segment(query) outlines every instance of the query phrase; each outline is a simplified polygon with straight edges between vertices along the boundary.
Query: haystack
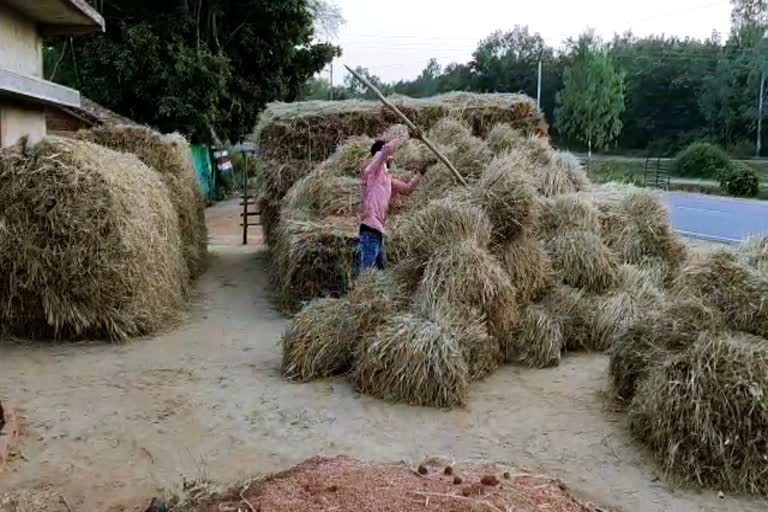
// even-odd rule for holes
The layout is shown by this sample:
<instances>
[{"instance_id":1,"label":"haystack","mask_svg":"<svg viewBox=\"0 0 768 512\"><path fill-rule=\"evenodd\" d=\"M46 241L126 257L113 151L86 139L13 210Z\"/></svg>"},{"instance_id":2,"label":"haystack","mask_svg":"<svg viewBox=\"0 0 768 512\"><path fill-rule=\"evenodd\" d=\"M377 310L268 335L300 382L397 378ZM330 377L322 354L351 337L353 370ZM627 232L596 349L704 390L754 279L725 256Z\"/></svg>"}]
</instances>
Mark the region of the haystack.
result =
<instances>
[{"instance_id":1,"label":"haystack","mask_svg":"<svg viewBox=\"0 0 768 512\"><path fill-rule=\"evenodd\" d=\"M432 255L444 247L465 241L473 241L480 247L486 247L490 244L491 234L491 225L483 210L466 203L458 203L448 200L437 200L430 203L424 208L393 218L389 228L387 243L388 258L394 263L400 263L411 270L410 275L412 282L418 282L424 268Z\"/></svg>"},{"instance_id":2,"label":"haystack","mask_svg":"<svg viewBox=\"0 0 768 512\"><path fill-rule=\"evenodd\" d=\"M338 144L352 136L361 135L376 137L383 133L392 125L400 121L392 112L377 101L348 100L331 102L321 101L271 104L261 116L255 136L259 146L265 150L267 158L281 161L298 160L319 162L330 156ZM422 99L412 99L404 97L393 97L392 101L419 126L427 131L440 120L450 115L458 116L469 125L474 136L484 137L496 123L505 122L517 128L531 132L546 133L547 127L542 115L532 100L526 96L514 94L484 94L450 93L445 95Z\"/></svg>"},{"instance_id":3,"label":"haystack","mask_svg":"<svg viewBox=\"0 0 768 512\"><path fill-rule=\"evenodd\" d=\"M693 346L666 362L656 365L643 380L629 409L629 423L633 434L652 449L664 471L672 478L726 492L743 492L768 497L768 457L768 415L766 401L768 394L768 343L763 339L745 335L704 333Z\"/></svg>"},{"instance_id":4,"label":"haystack","mask_svg":"<svg viewBox=\"0 0 768 512\"><path fill-rule=\"evenodd\" d=\"M310 303L295 316L281 340L283 355L282 372L291 381L306 382L316 379L342 374L350 369L354 360L354 354L357 349L358 337L355 306L346 300L332 299L316 299Z\"/></svg>"},{"instance_id":5,"label":"haystack","mask_svg":"<svg viewBox=\"0 0 768 512\"><path fill-rule=\"evenodd\" d=\"M267 245L271 248L274 243L274 234L280 220L280 211L283 199L293 185L311 171L312 167L311 163L300 161L292 161L281 163L273 160L264 162L256 176L257 203L264 236Z\"/></svg>"},{"instance_id":6,"label":"haystack","mask_svg":"<svg viewBox=\"0 0 768 512\"><path fill-rule=\"evenodd\" d=\"M549 257L542 243L531 236L523 236L497 247L494 251L498 257L503 269L507 272L517 291L517 301L523 306L539 300L554 286L556 277Z\"/></svg>"},{"instance_id":7,"label":"haystack","mask_svg":"<svg viewBox=\"0 0 768 512\"><path fill-rule=\"evenodd\" d=\"M613 184L597 196L601 217L602 233L606 244L616 252L624 263L640 264L647 260L663 261L671 270L676 271L685 259L685 246L673 231L668 211L657 194L649 190L630 186Z\"/></svg>"},{"instance_id":8,"label":"haystack","mask_svg":"<svg viewBox=\"0 0 768 512\"><path fill-rule=\"evenodd\" d=\"M404 313L390 318L378 329L376 337L360 349L351 378L358 390L385 400L425 406L442 407L452 407L464 405L467 396L469 381L469 370L460 344L451 328L410 313Z\"/></svg>"},{"instance_id":9,"label":"haystack","mask_svg":"<svg viewBox=\"0 0 768 512\"><path fill-rule=\"evenodd\" d=\"M204 272L207 264L207 229L205 221L205 206L188 142L180 134L161 135L148 128L133 126L104 126L78 132L77 138L104 146L114 150L135 154L144 164L158 172L170 193L170 197L178 216L178 230L181 235L184 257L188 265L191 277L196 278Z\"/></svg>"},{"instance_id":10,"label":"haystack","mask_svg":"<svg viewBox=\"0 0 768 512\"><path fill-rule=\"evenodd\" d=\"M283 207L292 210L302 209L317 216L342 216L349 217L357 215L361 209L360 179L341 176L342 177L329 176L324 173L313 173L303 178L293 186L283 200Z\"/></svg>"},{"instance_id":11,"label":"haystack","mask_svg":"<svg viewBox=\"0 0 768 512\"><path fill-rule=\"evenodd\" d=\"M672 287L680 297L691 297L710 304L722 313L726 323L730 328L761 336L768 336L768 304L765 299L768 295L768 280L755 270L739 261L735 253L723 249L694 256L681 270Z\"/></svg>"},{"instance_id":12,"label":"haystack","mask_svg":"<svg viewBox=\"0 0 768 512\"><path fill-rule=\"evenodd\" d=\"M669 300L654 307L648 307L637 316L631 326L616 336L612 346L610 371L618 396L626 400L631 399L634 395L637 382L644 377L650 367L666 360L669 354L688 348L697 340L700 333L704 331L717 331L722 329L724 325L721 315L713 308L701 300L674 297Z\"/></svg>"},{"instance_id":13,"label":"haystack","mask_svg":"<svg viewBox=\"0 0 768 512\"><path fill-rule=\"evenodd\" d=\"M513 336L505 337L502 347L506 363L518 363L533 368L543 368L559 366L561 360L561 356L565 349L565 342L563 332L563 327L557 318L546 308L540 305L535 304L529 306L523 310L518 332Z\"/></svg>"},{"instance_id":14,"label":"haystack","mask_svg":"<svg viewBox=\"0 0 768 512\"><path fill-rule=\"evenodd\" d=\"M542 202L540 218L540 233L545 239L553 237L565 232L576 230L586 231L597 234L601 232L599 212L589 196L578 194L568 194L547 199Z\"/></svg>"},{"instance_id":15,"label":"haystack","mask_svg":"<svg viewBox=\"0 0 768 512\"><path fill-rule=\"evenodd\" d=\"M444 247L432 256L426 267L419 291L433 301L454 305L456 308L477 309L487 318L491 335L500 339L512 334L519 319L519 311L516 301L517 293L508 275L493 255L472 241L463 241Z\"/></svg>"},{"instance_id":16,"label":"haystack","mask_svg":"<svg viewBox=\"0 0 768 512\"><path fill-rule=\"evenodd\" d=\"M328 217L321 219L314 219L301 212L293 212L282 217L274 233L274 243L272 247L273 275L282 306L289 311L295 311L301 303L320 297L337 297L343 295L349 289L358 260L357 249L359 227L356 218Z\"/></svg>"},{"instance_id":17,"label":"haystack","mask_svg":"<svg viewBox=\"0 0 768 512\"><path fill-rule=\"evenodd\" d=\"M129 337L149 334L166 327L178 317L188 292L189 274L182 253L178 219L168 189L159 175L133 155L115 152L92 143L51 137L31 148L17 146L0 151L0 270L0 323L17 335L69 339L92 337L121 341Z\"/></svg>"},{"instance_id":18,"label":"haystack","mask_svg":"<svg viewBox=\"0 0 768 512\"><path fill-rule=\"evenodd\" d=\"M523 234L535 232L538 221L540 206L539 198L528 177L524 167L528 164L525 158L518 154L509 153L496 158L486 167L479 181L472 191L473 200L482 206L493 226L493 238L496 243L503 243Z\"/></svg>"},{"instance_id":19,"label":"haystack","mask_svg":"<svg viewBox=\"0 0 768 512\"><path fill-rule=\"evenodd\" d=\"M618 259L603 243L599 236L589 231L572 230L560 233L546 242L546 249L553 263L553 267L564 283L576 288L581 288L596 293L602 293L617 286L620 280Z\"/></svg>"}]
</instances>

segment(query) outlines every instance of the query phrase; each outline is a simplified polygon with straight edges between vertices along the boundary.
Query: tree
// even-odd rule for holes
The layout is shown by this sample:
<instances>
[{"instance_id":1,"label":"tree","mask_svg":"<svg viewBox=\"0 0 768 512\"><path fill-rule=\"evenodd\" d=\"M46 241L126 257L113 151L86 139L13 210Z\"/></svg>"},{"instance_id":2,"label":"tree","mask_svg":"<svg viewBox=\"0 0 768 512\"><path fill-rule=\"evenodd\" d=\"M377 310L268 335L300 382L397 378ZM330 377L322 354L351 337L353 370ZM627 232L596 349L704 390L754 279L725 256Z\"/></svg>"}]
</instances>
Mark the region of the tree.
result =
<instances>
[{"instance_id":1,"label":"tree","mask_svg":"<svg viewBox=\"0 0 768 512\"><path fill-rule=\"evenodd\" d=\"M344 86L346 94L351 97L370 99L377 99L376 95L371 91L351 74L347 74L344 79ZM371 73L368 68L357 66L354 71L366 78L384 94L388 94L392 92L392 87L384 83L381 78Z\"/></svg>"},{"instance_id":2,"label":"tree","mask_svg":"<svg viewBox=\"0 0 768 512\"><path fill-rule=\"evenodd\" d=\"M217 139L239 141L253 129L259 112L272 100L299 98L307 79L325 66L340 50L329 43L313 43L315 35L315 17L325 3L313 0L150 0L111 0L107 2L90 0L108 20L106 33L76 39L65 54L61 55L62 41L53 41L46 47L52 54L45 62L60 62L54 80L78 88L88 97L138 121L167 132L179 130L196 142L210 142Z\"/></svg>"},{"instance_id":3,"label":"tree","mask_svg":"<svg viewBox=\"0 0 768 512\"><path fill-rule=\"evenodd\" d=\"M768 25L768 0L731 0L732 10L731 18L733 35L740 41L742 46L752 46L762 38Z\"/></svg>"},{"instance_id":4,"label":"tree","mask_svg":"<svg viewBox=\"0 0 768 512\"><path fill-rule=\"evenodd\" d=\"M564 88L560 94L557 121L558 128L567 136L580 140L588 145L590 156L593 148L600 149L608 147L620 134L622 127L621 116L625 109L624 98L624 75L616 71L610 59L602 49L593 34L588 33L581 36L573 49L573 64L565 71Z\"/></svg>"}]
</instances>

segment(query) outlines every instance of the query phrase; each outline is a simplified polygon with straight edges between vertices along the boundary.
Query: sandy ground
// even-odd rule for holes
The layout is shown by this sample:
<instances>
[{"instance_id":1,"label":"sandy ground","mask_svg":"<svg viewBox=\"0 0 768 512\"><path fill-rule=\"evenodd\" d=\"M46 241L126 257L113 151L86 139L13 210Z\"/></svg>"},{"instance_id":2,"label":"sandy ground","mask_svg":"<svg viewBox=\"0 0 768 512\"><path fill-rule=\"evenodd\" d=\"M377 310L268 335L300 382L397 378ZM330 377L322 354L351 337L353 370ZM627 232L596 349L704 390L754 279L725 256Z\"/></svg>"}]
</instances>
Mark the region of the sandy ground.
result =
<instances>
[{"instance_id":1,"label":"sandy ground","mask_svg":"<svg viewBox=\"0 0 768 512\"><path fill-rule=\"evenodd\" d=\"M560 368L536 371L507 366L487 381L474 386L467 409L444 411L392 405L355 393L342 378L295 386L280 378L280 353L277 343L286 322L268 301L268 263L261 245L239 246L237 203L229 202L210 209L211 267L198 286L198 298L183 326L164 335L119 346L99 344L55 345L4 343L0 345L0 399L11 399L17 404L23 435L10 470L0 476L0 510L3 492L27 492L21 489L46 489L44 504L28 510L66 511L53 496L64 495L75 511L133 511L164 491L178 491L183 481L207 479L225 483L284 469L315 455L345 455L376 462L420 461L429 456L450 457L457 461L495 461L525 467L563 479L577 493L606 507L629 512L765 511L768 503L726 496L722 501L714 493L674 490L661 479L647 453L629 438L621 416L608 401L607 357L598 355L569 355Z\"/></svg>"}]
</instances>

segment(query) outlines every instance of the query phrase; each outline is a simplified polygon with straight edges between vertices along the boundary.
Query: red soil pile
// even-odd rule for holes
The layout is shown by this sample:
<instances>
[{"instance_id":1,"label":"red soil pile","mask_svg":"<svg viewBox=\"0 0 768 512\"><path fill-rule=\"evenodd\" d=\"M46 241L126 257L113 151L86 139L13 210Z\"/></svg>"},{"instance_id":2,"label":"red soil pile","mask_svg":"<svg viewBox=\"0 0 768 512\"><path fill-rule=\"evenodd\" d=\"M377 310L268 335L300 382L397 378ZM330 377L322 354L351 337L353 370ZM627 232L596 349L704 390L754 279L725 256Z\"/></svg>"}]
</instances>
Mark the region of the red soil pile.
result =
<instances>
[{"instance_id":1,"label":"red soil pile","mask_svg":"<svg viewBox=\"0 0 768 512\"><path fill-rule=\"evenodd\" d=\"M502 511L529 512L545 510L552 512L597 512L601 509L579 501L568 493L564 483L543 476L522 472L507 473L495 466L451 466L454 476L446 475L445 467L435 463L424 465L430 470L425 475L405 466L366 464L344 456L332 459L314 458L288 471L251 484L241 492L241 487L224 495L209 497L198 502L191 510L195 512L218 512L224 510L241 510L257 512L311 512L315 511L360 512L412 512L430 510L444 512L498 512ZM460 474L462 484L453 484Z\"/></svg>"}]
</instances>

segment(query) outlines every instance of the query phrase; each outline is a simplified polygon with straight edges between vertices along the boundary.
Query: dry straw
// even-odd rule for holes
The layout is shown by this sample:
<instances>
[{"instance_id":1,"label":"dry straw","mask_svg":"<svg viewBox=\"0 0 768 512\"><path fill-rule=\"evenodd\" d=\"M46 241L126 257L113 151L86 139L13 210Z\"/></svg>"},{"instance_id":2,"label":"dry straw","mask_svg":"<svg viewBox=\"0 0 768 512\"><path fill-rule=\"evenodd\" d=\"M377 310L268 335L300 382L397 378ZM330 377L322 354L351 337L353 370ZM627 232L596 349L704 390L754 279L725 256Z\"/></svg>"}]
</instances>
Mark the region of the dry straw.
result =
<instances>
[{"instance_id":1,"label":"dry straw","mask_svg":"<svg viewBox=\"0 0 768 512\"><path fill-rule=\"evenodd\" d=\"M540 233L545 239L554 237L565 232L577 230L587 231L597 234L601 232L599 212L589 196L580 194L567 194L548 199L542 202L540 220Z\"/></svg>"},{"instance_id":2,"label":"dry straw","mask_svg":"<svg viewBox=\"0 0 768 512\"><path fill-rule=\"evenodd\" d=\"M617 286L620 278L618 261L616 257L603 243L601 238L597 235L588 231L573 230L560 233L547 241L546 246L547 251L553 263L554 268L564 283L577 288L581 288L591 292L602 293Z\"/></svg>"},{"instance_id":3,"label":"dry straw","mask_svg":"<svg viewBox=\"0 0 768 512\"><path fill-rule=\"evenodd\" d=\"M463 405L466 401L470 379L468 366L465 360L462 348L452 329L418 315L403 313L390 318L378 330L374 339L359 351L352 378L358 390L385 400L432 407L453 407Z\"/></svg>"},{"instance_id":4,"label":"dry straw","mask_svg":"<svg viewBox=\"0 0 768 512\"><path fill-rule=\"evenodd\" d=\"M178 219L167 188L158 174L132 155L115 152L91 143L65 139L49 138L33 147L14 146L0 152L0 267L0 321L16 335L70 339L93 337L121 341L130 337L154 333L176 320L188 294L189 272L183 258Z\"/></svg>"},{"instance_id":5,"label":"dry straw","mask_svg":"<svg viewBox=\"0 0 768 512\"><path fill-rule=\"evenodd\" d=\"M507 363L517 363L534 368L542 368L559 366L562 354L565 349L565 342L563 332L563 327L557 317L553 315L547 308L540 305L535 304L523 309L519 329L516 335L505 338L503 344L504 357Z\"/></svg>"},{"instance_id":6,"label":"dry straw","mask_svg":"<svg viewBox=\"0 0 768 512\"><path fill-rule=\"evenodd\" d=\"M517 291L517 300L522 305L526 305L541 299L555 284L555 275L550 258L547 254L543 244L538 240L529 236L523 236L512 241L497 247L495 251L503 268L509 276Z\"/></svg>"},{"instance_id":7,"label":"dry straw","mask_svg":"<svg viewBox=\"0 0 768 512\"><path fill-rule=\"evenodd\" d=\"M768 460L765 455L768 451L768 406L765 401L768 394L768 343L763 339L745 335L703 333L692 347L651 369L640 385L629 409L629 423L633 434L650 447L667 475L685 482L709 487L725 492L743 492L763 496L768 495Z\"/></svg>"},{"instance_id":8,"label":"dry straw","mask_svg":"<svg viewBox=\"0 0 768 512\"><path fill-rule=\"evenodd\" d=\"M290 381L304 382L345 373L351 368L358 342L356 326L356 308L346 300L332 299L316 299L310 303L295 316L281 340L283 353L282 372Z\"/></svg>"},{"instance_id":9,"label":"dry straw","mask_svg":"<svg viewBox=\"0 0 768 512\"><path fill-rule=\"evenodd\" d=\"M98 144L114 150L134 154L146 165L156 170L167 187L178 218L178 229L182 239L184 257L189 267L190 275L194 278L200 276L205 270L207 263L207 230L205 220L205 207L189 145L185 138L178 134L162 135L147 128L135 126L104 126L78 132L77 138Z\"/></svg>"}]
</instances>

